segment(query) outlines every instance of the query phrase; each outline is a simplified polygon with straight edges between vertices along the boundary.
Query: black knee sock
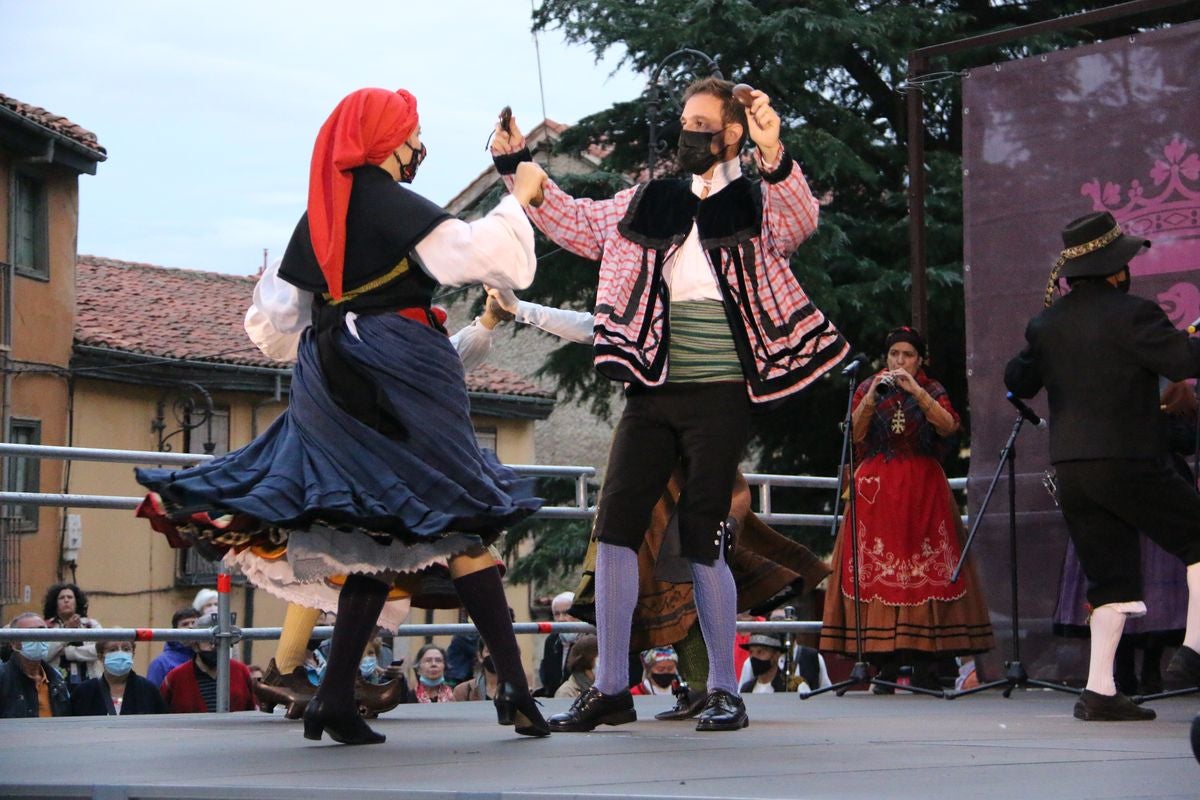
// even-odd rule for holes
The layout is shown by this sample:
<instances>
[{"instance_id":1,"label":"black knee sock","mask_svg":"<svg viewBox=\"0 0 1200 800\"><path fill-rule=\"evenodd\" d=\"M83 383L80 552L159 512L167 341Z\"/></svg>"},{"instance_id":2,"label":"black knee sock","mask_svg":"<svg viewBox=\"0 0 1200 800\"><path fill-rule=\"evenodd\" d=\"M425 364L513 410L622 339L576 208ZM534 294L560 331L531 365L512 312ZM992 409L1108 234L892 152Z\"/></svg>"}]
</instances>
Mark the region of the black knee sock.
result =
<instances>
[{"instance_id":1,"label":"black knee sock","mask_svg":"<svg viewBox=\"0 0 1200 800\"><path fill-rule=\"evenodd\" d=\"M337 705L353 706L354 681L366 646L373 635L389 589L388 585L372 577L356 574L348 576L339 596L338 614L331 640L330 653L322 682L317 694L322 701Z\"/></svg>"},{"instance_id":2,"label":"black knee sock","mask_svg":"<svg viewBox=\"0 0 1200 800\"><path fill-rule=\"evenodd\" d=\"M500 680L509 682L519 691L528 691L528 684L521 658L519 647L512 627L512 620L498 569L493 566L454 579L454 584L460 599L488 647Z\"/></svg>"}]
</instances>

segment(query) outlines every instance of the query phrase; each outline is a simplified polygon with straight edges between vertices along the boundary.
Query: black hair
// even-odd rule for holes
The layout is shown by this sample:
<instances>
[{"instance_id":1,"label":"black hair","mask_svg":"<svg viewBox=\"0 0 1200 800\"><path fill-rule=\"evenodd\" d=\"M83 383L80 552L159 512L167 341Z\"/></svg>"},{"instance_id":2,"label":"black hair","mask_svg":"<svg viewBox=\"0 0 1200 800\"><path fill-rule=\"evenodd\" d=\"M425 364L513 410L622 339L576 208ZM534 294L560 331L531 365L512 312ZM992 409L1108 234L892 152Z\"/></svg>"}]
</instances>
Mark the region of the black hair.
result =
<instances>
[{"instance_id":1,"label":"black hair","mask_svg":"<svg viewBox=\"0 0 1200 800\"><path fill-rule=\"evenodd\" d=\"M198 619L200 616L200 612L190 605L176 610L172 616L172 628L178 628L180 622L187 619Z\"/></svg>"},{"instance_id":2,"label":"black hair","mask_svg":"<svg viewBox=\"0 0 1200 800\"><path fill-rule=\"evenodd\" d=\"M88 606L87 596L75 583L55 583L47 589L43 603L43 618L49 626L57 616L57 599L62 590L71 589L74 595L76 604L76 613L82 617L87 616Z\"/></svg>"}]
</instances>

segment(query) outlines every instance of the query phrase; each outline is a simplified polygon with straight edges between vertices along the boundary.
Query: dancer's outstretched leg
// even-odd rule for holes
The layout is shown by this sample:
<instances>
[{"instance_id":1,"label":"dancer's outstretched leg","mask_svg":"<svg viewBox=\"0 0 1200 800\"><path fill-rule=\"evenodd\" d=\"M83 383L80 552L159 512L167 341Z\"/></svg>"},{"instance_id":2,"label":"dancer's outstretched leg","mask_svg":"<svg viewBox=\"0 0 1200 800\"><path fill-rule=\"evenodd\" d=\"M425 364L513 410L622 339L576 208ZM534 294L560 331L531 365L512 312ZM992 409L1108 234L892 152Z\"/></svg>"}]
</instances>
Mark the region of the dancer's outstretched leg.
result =
<instances>
[{"instance_id":1,"label":"dancer's outstretched leg","mask_svg":"<svg viewBox=\"0 0 1200 800\"><path fill-rule=\"evenodd\" d=\"M1200 686L1200 562L1187 565L1186 577L1189 594L1184 640L1169 663L1164 678L1165 689L1174 690Z\"/></svg>"},{"instance_id":2,"label":"dancer's outstretched leg","mask_svg":"<svg viewBox=\"0 0 1200 800\"><path fill-rule=\"evenodd\" d=\"M1153 720L1157 716L1153 710L1137 706L1126 696L1118 692L1114 678L1114 663L1117 647L1126 621L1126 611L1133 603L1113 603L1099 606L1092 611L1090 623L1091 641L1088 682L1074 708L1074 716L1078 719L1092 721L1120 721ZM1141 606L1141 613L1145 613L1145 607Z\"/></svg>"},{"instance_id":3,"label":"dancer's outstretched leg","mask_svg":"<svg viewBox=\"0 0 1200 800\"><path fill-rule=\"evenodd\" d=\"M339 596L337 620L334 627L329 658L322 683L304 714L304 734L306 738L318 740L327 731L334 740L344 744L371 744L384 742L385 737L372 730L360 716L354 696L355 679L364 650L374 631L388 593L388 585L373 577L356 574L348 576Z\"/></svg>"},{"instance_id":4,"label":"dancer's outstretched leg","mask_svg":"<svg viewBox=\"0 0 1200 800\"><path fill-rule=\"evenodd\" d=\"M500 682L495 703L500 724L515 725L515 731L523 735L547 736L551 731L531 696L500 575L490 554L485 551L480 554L463 554L450 559L449 566L459 598L479 631L491 654Z\"/></svg>"}]
</instances>

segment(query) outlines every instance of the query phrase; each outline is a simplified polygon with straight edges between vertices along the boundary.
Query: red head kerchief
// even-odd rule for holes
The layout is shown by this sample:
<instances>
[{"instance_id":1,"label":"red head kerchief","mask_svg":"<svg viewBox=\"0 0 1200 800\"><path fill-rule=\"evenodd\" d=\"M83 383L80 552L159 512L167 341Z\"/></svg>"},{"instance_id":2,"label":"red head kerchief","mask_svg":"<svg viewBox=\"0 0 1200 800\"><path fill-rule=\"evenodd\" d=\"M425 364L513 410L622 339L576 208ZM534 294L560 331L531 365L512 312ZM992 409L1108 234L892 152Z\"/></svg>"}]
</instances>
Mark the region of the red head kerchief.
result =
<instances>
[{"instance_id":1,"label":"red head kerchief","mask_svg":"<svg viewBox=\"0 0 1200 800\"><path fill-rule=\"evenodd\" d=\"M312 155L307 211L313 249L333 299L341 297L346 240L346 217L352 185L351 169L367 164L380 164L409 137L418 124L417 103L413 95L402 89L394 92L377 88L365 88L351 93L340 102L320 129Z\"/></svg>"}]
</instances>

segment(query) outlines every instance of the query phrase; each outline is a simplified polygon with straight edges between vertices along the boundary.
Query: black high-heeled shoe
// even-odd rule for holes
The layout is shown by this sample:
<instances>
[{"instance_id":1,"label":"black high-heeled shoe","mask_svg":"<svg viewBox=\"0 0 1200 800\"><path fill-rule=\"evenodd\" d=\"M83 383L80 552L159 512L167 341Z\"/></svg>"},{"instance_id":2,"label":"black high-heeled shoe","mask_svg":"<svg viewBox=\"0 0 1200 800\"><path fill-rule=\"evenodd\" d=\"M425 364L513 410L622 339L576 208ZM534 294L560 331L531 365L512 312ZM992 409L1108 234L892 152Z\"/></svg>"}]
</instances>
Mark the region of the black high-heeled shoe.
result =
<instances>
[{"instance_id":1,"label":"black high-heeled shoe","mask_svg":"<svg viewBox=\"0 0 1200 800\"><path fill-rule=\"evenodd\" d=\"M500 725L514 726L516 732L521 735L542 737L550 735L551 730L539 710L537 701L526 691L519 691L511 683L503 682L497 688L497 695L494 701Z\"/></svg>"},{"instance_id":2,"label":"black high-heeled shoe","mask_svg":"<svg viewBox=\"0 0 1200 800\"><path fill-rule=\"evenodd\" d=\"M314 698L308 705L304 713L304 738L320 741L323 733L328 733L333 740L339 743L349 745L375 744L382 743L386 740L385 736L371 729L352 705L347 711L336 712L320 699Z\"/></svg>"}]
</instances>

